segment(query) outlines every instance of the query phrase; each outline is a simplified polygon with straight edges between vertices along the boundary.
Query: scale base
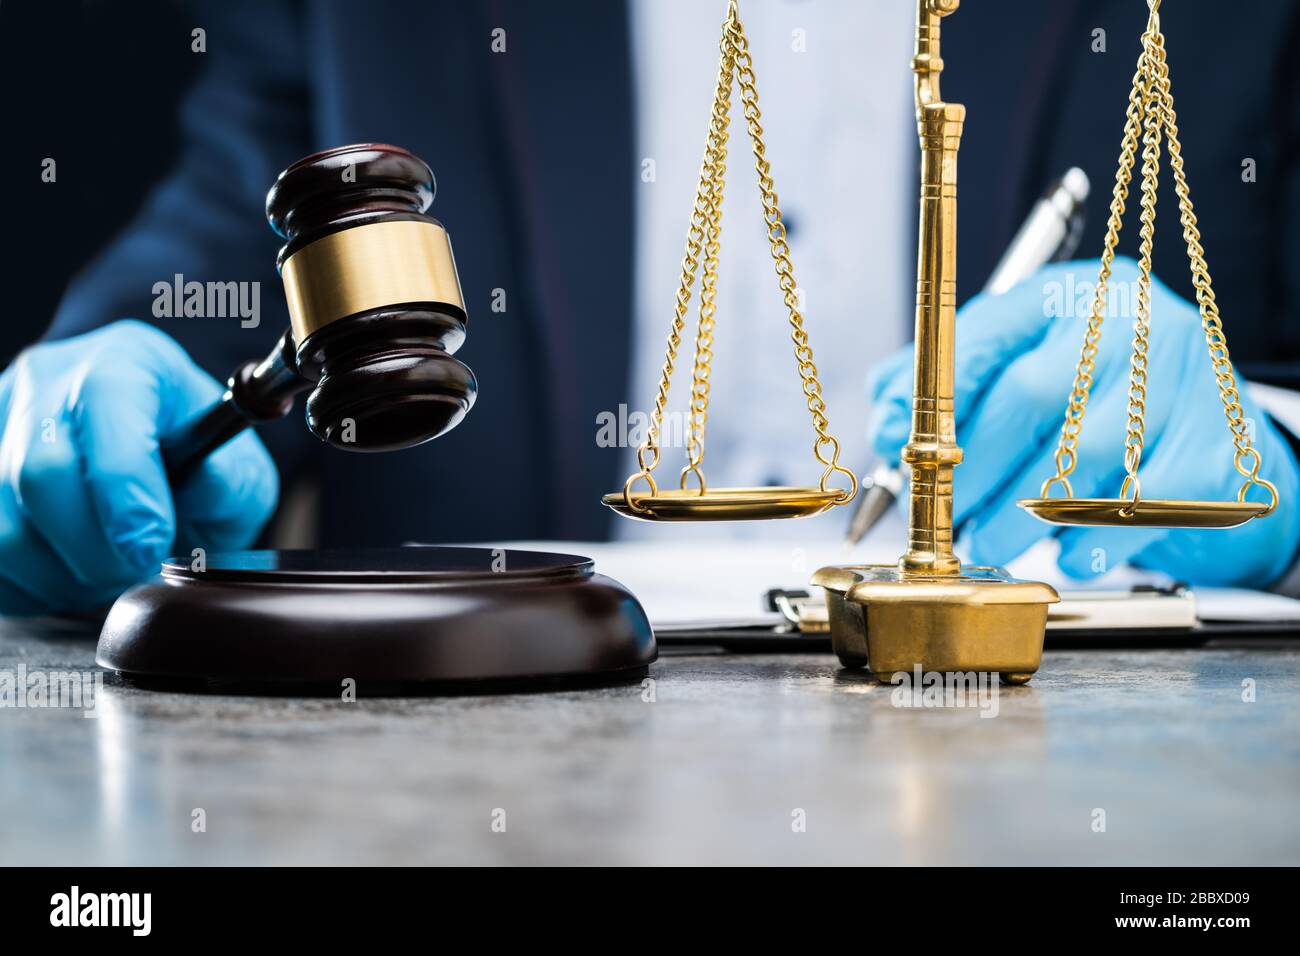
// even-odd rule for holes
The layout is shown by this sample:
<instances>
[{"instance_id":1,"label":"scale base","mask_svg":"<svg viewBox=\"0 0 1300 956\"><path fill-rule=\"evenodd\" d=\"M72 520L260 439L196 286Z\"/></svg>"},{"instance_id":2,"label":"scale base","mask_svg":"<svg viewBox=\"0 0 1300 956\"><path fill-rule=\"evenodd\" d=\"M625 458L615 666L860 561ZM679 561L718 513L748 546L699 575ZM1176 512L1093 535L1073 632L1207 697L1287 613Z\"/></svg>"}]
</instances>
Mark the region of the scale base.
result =
<instances>
[{"instance_id":1,"label":"scale base","mask_svg":"<svg viewBox=\"0 0 1300 956\"><path fill-rule=\"evenodd\" d=\"M412 547L355 551L258 551L207 555L203 565L177 557L164 563L160 575L127 591L112 608L104 624L97 651L97 664L143 684L216 685L253 691L334 688L351 679L358 695L423 686L426 691L465 690L639 677L657 657L656 643L645 613L633 595L617 582L594 572L592 560L579 556L499 549Z\"/></svg>"},{"instance_id":2,"label":"scale base","mask_svg":"<svg viewBox=\"0 0 1300 956\"><path fill-rule=\"evenodd\" d=\"M1025 684L1040 667L1048 606L1061 600L1055 590L1046 584L1012 579L999 568L967 567L952 575L926 575L903 572L895 564L823 567L814 574L810 582L825 589L833 648L844 667L869 668L881 682L891 682L896 673L912 673L917 666L925 673L997 672L1007 684Z\"/></svg>"}]
</instances>

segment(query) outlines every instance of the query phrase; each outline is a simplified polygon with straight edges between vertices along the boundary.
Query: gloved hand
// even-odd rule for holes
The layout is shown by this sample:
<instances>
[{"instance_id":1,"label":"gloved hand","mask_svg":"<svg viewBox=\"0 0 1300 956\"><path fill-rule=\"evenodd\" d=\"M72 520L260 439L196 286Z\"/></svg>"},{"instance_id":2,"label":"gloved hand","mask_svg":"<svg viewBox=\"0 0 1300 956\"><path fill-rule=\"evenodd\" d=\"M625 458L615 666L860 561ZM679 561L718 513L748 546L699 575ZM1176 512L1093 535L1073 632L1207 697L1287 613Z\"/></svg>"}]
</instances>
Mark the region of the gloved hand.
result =
<instances>
[{"instance_id":1,"label":"gloved hand","mask_svg":"<svg viewBox=\"0 0 1300 956\"><path fill-rule=\"evenodd\" d=\"M0 419L5 424L0 445L0 614L39 614L91 609L108 603L128 586L152 574L177 545L221 550L248 546L270 515L278 494L278 473L257 435L246 431L214 454L178 490L168 487L158 445L221 396L223 388L196 365L174 340L147 324L129 319L65 341L39 345L22 353L0 377Z\"/></svg>"},{"instance_id":2,"label":"gloved hand","mask_svg":"<svg viewBox=\"0 0 1300 956\"><path fill-rule=\"evenodd\" d=\"M1234 529L1068 528L1044 524L1015 505L1018 499L1039 497L1043 481L1056 473L1054 456L1091 306L1100 263L1092 261L1053 264L1001 296L977 295L961 310L956 323L955 397L958 439L966 459L954 472L954 525L963 523L973 563L1004 565L1042 537L1054 534L1060 539L1059 567L1069 576L1086 579L1126 561L1196 584L1267 587L1290 569L1300 544L1297 462L1287 441L1248 396L1240 377L1241 402L1263 464L1260 475L1277 485L1280 503L1273 514ZM1139 472L1143 498L1235 500L1243 479L1233 465L1233 445L1212 370L1197 308L1153 278L1145 439ZM1117 258L1109 285L1112 306L1107 311L1071 483L1076 497L1117 497L1123 480L1129 362L1137 300L1135 261ZM870 440L881 458L895 462L909 435L913 356L910 348L887 359L873 373L869 386L874 403ZM1225 333L1231 350L1233 318L1225 316ZM1249 499L1267 501L1267 492L1256 488Z\"/></svg>"}]
</instances>

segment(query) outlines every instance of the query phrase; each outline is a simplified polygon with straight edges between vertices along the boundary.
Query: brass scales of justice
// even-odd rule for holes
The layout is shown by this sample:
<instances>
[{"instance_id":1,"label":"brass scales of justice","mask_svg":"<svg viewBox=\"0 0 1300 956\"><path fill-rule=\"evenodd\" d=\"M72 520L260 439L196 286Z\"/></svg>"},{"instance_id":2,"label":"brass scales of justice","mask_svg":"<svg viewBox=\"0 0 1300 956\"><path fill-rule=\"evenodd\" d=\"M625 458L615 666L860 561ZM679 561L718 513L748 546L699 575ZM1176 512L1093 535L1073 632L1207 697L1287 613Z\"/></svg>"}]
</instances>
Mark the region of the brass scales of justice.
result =
<instances>
[{"instance_id":1,"label":"brass scales of justice","mask_svg":"<svg viewBox=\"0 0 1300 956\"><path fill-rule=\"evenodd\" d=\"M1270 514L1278 504L1277 488L1260 475L1262 460L1250 440L1183 168L1157 0L1148 0L1149 14L1129 101L1097 287L1055 457L1057 472L1044 483L1040 498L1018 502L1031 514L1054 524L1227 528ZM850 501L857 492L856 476L838 463L840 444L831 434L802 314L769 161L765 154L752 59L736 1L729 0L721 37L718 79L663 371L645 441L638 450L638 471L602 502L624 516L655 521L743 520L809 516ZM952 549L952 481L964 454L956 442L954 399L957 155L965 117L964 106L941 100L940 21L957 10L960 0L918 0L913 68L921 165L915 364L911 435L900 456L910 470L908 548L895 565L825 566L810 579L825 590L834 651L846 667L869 667L883 682L918 666L927 672L998 672L1006 683L1024 684L1040 666L1047 610L1060 596L1046 583L1012 579L1001 568L962 566ZM819 486L710 489L702 469L716 303L716 280L732 89L738 81L757 174L763 217L792 331L796 362L815 431L814 456L823 470ZM1234 464L1244 481L1234 502L1144 499L1138 472L1143 448L1147 348L1150 332L1150 275L1161 137L1166 140L1202 325L1234 447ZM1116 498L1075 498L1069 479L1075 465L1106 304L1110 272L1140 143L1142 156L1139 294L1132 343L1123 483ZM703 264L685 463L676 489L659 489L653 474L661 459L659 434L695 279ZM1252 487L1267 492L1268 501L1248 500Z\"/></svg>"}]
</instances>

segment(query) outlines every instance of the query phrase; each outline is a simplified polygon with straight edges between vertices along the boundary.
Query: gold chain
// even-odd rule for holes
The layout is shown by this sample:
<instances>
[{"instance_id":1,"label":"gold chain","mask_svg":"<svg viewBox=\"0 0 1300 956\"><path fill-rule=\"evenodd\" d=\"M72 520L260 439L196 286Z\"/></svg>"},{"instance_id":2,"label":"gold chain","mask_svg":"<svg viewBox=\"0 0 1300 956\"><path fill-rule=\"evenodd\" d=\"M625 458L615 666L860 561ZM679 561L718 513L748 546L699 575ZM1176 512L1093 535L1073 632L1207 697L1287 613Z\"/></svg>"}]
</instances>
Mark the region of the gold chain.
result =
<instances>
[{"instance_id":1,"label":"gold chain","mask_svg":"<svg viewBox=\"0 0 1300 956\"><path fill-rule=\"evenodd\" d=\"M1258 476L1262 463L1258 450L1253 448L1225 338L1221 319L1215 298L1185 175L1162 34L1157 33L1154 42L1157 84L1162 94L1171 167L1175 181L1175 190L1179 200L1180 217L1201 320L1221 399L1234 443L1234 466L1246 480L1238 491L1237 501L1243 501L1252 486L1260 486L1269 493L1270 499L1265 515L1271 513L1278 504L1278 491L1274 484Z\"/></svg>"},{"instance_id":2,"label":"gold chain","mask_svg":"<svg viewBox=\"0 0 1300 956\"><path fill-rule=\"evenodd\" d=\"M665 360L646 438L638 449L639 470L626 480L623 491L626 504L637 513L645 511L630 494L636 482L645 480L652 496L658 493L653 474L661 459L659 436L678 351L706 233L711 216L720 213L720 204L714 204L714 171L717 166L718 142L715 136L715 119L721 102L729 103L734 65L725 34L722 41L717 86L699 182L691 216L673 318L669 334ZM702 460L703 420L707 414L701 414L699 435L695 434L694 402L691 440L698 443L698 451L690 456ZM698 474L698 459L693 463Z\"/></svg>"},{"instance_id":3,"label":"gold chain","mask_svg":"<svg viewBox=\"0 0 1300 956\"><path fill-rule=\"evenodd\" d=\"M1142 114L1140 68L1130 93L1120 157L1115 182L1100 268L1082 351L1077 367L1056 456L1057 475L1044 484L1041 495L1047 497L1053 483L1061 483L1067 497L1074 496L1068 477L1077 465L1077 448L1094 374L1114 257L1131 181Z\"/></svg>"},{"instance_id":4,"label":"gold chain","mask_svg":"<svg viewBox=\"0 0 1300 956\"><path fill-rule=\"evenodd\" d=\"M1077 465L1077 448L1094 372L1113 261L1135 162L1139 129L1142 133L1143 152L1138 301L1131 358L1125 454L1125 477L1119 495L1130 499L1121 514L1130 518L1142 499L1138 472L1143 448L1150 305L1151 264L1161 133L1166 139L1199 312L1220 395L1234 443L1234 466L1245 479L1236 498L1242 502L1253 485L1269 492L1268 515L1278 503L1277 487L1258 475L1262 464L1258 450L1252 447L1187 184L1158 12L1161 0L1148 0L1150 16L1141 40L1143 47L1131 90L1098 282L1055 458L1057 473L1043 484L1040 496L1048 498L1051 487L1060 482L1067 498L1074 495L1068 477Z\"/></svg>"},{"instance_id":5,"label":"gold chain","mask_svg":"<svg viewBox=\"0 0 1300 956\"><path fill-rule=\"evenodd\" d=\"M770 163L766 156L753 64L735 0L730 1L721 39L719 71L704 158L691 219L668 347L647 437L638 450L639 471L628 478L623 489L624 500L633 511L645 511L630 494L635 483L644 479L653 495L658 491L652 474L662 458L659 443L662 419L700 258L704 252L704 272L696 337L687 452L688 462L681 475L681 488L686 489L689 476L695 475L700 495L708 489L702 472L716 301L717 256L721 224L721 209L733 79L740 85L744 114L752 145L764 218L779 285L788 311L796 361L815 433L814 456L825 468L818 488L826 493L836 472L846 477L850 487L838 490L836 505L852 500L858 488L855 474L838 464L840 442L830 433L825 403L809 339L798 304L798 293Z\"/></svg>"},{"instance_id":6,"label":"gold chain","mask_svg":"<svg viewBox=\"0 0 1300 956\"><path fill-rule=\"evenodd\" d=\"M830 434L825 403L809 339L798 304L798 293L770 163L766 156L754 73L747 40L733 2L725 32L731 39L746 121L749 130L766 226L778 281L788 312L795 357L816 436L813 449L815 457L825 468L819 487L824 493L836 472L848 477L849 487L842 490L837 503L847 502L855 496L857 489L856 475L838 464L840 449L839 441Z\"/></svg>"},{"instance_id":7,"label":"gold chain","mask_svg":"<svg viewBox=\"0 0 1300 956\"><path fill-rule=\"evenodd\" d=\"M708 410L717 278L723 196L725 183L727 143L729 138L732 81L734 60L730 46L724 39L722 43L718 85L711 114L708 143L700 179L708 174L711 188L707 200L703 272L701 283L699 317L695 342L687 453L688 461L680 475L680 488L686 490L690 476L694 474L701 494L707 487L701 467L704 455L704 436Z\"/></svg>"},{"instance_id":8,"label":"gold chain","mask_svg":"<svg viewBox=\"0 0 1300 956\"><path fill-rule=\"evenodd\" d=\"M1151 297L1151 276L1162 123L1162 112L1149 70L1149 55L1141 86L1140 98L1143 108L1143 141L1140 211L1137 308L1131 352L1124 462L1126 473L1120 492L1120 498L1129 497L1131 503L1119 513L1130 518L1140 499L1140 480L1138 476L1144 441ZM1144 36L1144 48L1149 50L1150 32Z\"/></svg>"}]
</instances>

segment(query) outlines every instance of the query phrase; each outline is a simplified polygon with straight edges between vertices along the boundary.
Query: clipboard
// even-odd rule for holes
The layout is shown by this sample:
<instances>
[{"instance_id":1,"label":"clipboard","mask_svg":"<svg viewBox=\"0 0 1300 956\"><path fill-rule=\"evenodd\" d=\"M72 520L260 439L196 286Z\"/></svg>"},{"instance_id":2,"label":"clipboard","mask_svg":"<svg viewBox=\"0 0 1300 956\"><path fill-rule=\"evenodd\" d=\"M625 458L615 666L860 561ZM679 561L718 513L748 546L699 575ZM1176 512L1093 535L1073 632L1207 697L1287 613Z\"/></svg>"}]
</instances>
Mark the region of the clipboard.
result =
<instances>
[{"instance_id":1,"label":"clipboard","mask_svg":"<svg viewBox=\"0 0 1300 956\"><path fill-rule=\"evenodd\" d=\"M1160 648L1197 646L1222 637L1275 637L1296 634L1294 623L1258 621L1229 622L1203 621L1198 617L1195 592L1183 584L1164 587L1137 585L1127 590L1062 592L1062 602L1049 609L1045 645L1048 649L1109 648ZM825 603L820 593L813 594L806 590L769 589L762 597L764 612L751 618L715 621L657 623L653 625L660 647L693 650L715 648L736 653L832 652Z\"/></svg>"}]
</instances>

